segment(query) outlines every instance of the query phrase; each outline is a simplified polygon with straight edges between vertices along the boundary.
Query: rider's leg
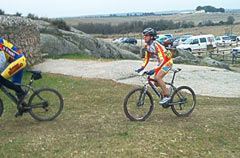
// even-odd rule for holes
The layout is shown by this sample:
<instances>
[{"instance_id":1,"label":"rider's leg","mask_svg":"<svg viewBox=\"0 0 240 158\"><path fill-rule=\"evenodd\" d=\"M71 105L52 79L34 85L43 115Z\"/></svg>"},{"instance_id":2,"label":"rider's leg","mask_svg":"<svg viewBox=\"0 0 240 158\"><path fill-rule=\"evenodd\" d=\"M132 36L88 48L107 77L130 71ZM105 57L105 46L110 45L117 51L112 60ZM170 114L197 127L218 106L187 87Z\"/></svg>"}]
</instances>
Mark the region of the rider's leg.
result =
<instances>
[{"instance_id":1,"label":"rider's leg","mask_svg":"<svg viewBox=\"0 0 240 158\"><path fill-rule=\"evenodd\" d=\"M24 92L20 86L16 85L12 82L7 79L5 79L1 74L0 77L0 83L6 87L13 90L17 93L21 93Z\"/></svg>"},{"instance_id":2,"label":"rider's leg","mask_svg":"<svg viewBox=\"0 0 240 158\"><path fill-rule=\"evenodd\" d=\"M155 76L154 78L157 82L157 86L158 84L161 88L163 92L164 97L165 96L169 96L168 90L164 81L163 80L163 79L166 74L164 71L160 70Z\"/></svg>"},{"instance_id":3,"label":"rider's leg","mask_svg":"<svg viewBox=\"0 0 240 158\"><path fill-rule=\"evenodd\" d=\"M160 104L164 104L168 102L171 98L169 94L169 92L164 81L163 80L163 79L168 72L169 72L172 67L172 61L170 61L168 62L161 67L157 69L155 70L157 70L155 76L155 80L156 80L158 85L160 85L160 87L161 87L164 98L160 101Z\"/></svg>"}]
</instances>

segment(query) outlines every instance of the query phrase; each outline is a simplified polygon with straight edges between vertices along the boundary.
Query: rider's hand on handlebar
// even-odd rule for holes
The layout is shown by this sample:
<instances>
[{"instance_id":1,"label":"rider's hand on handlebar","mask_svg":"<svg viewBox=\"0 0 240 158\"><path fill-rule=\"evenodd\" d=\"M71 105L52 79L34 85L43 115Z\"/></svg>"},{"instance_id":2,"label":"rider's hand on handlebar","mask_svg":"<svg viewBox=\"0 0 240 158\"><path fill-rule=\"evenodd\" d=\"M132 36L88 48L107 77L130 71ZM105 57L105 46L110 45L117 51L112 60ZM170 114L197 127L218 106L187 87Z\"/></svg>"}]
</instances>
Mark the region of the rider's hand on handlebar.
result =
<instances>
[{"instance_id":1,"label":"rider's hand on handlebar","mask_svg":"<svg viewBox=\"0 0 240 158\"><path fill-rule=\"evenodd\" d=\"M136 70L134 71L138 73L139 73L145 69L141 67L142 68L140 68Z\"/></svg>"},{"instance_id":2,"label":"rider's hand on handlebar","mask_svg":"<svg viewBox=\"0 0 240 158\"><path fill-rule=\"evenodd\" d=\"M147 71L146 74L150 76L154 74L156 72L153 70L149 70L151 71Z\"/></svg>"}]
</instances>

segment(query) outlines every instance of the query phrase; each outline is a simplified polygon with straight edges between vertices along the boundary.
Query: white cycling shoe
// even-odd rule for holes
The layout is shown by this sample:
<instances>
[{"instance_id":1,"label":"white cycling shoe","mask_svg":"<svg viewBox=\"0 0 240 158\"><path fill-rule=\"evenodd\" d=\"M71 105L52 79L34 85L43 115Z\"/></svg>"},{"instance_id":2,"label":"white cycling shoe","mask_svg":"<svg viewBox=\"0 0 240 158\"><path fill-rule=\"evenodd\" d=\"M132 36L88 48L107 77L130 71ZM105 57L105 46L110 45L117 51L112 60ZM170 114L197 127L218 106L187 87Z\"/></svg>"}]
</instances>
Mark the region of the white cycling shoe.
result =
<instances>
[{"instance_id":1,"label":"white cycling shoe","mask_svg":"<svg viewBox=\"0 0 240 158\"><path fill-rule=\"evenodd\" d=\"M165 104L170 101L171 97L165 97L158 103L161 104Z\"/></svg>"}]
</instances>

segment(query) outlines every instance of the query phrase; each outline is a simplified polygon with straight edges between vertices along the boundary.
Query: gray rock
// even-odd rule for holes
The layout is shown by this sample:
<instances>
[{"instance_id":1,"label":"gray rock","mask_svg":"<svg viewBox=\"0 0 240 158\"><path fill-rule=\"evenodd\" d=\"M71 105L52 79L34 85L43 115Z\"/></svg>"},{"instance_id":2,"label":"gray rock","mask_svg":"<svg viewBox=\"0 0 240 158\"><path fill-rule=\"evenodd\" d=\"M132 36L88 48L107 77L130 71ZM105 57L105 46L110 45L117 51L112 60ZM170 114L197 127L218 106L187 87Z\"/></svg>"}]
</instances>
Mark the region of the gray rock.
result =
<instances>
[{"instance_id":1,"label":"gray rock","mask_svg":"<svg viewBox=\"0 0 240 158\"><path fill-rule=\"evenodd\" d=\"M194 61L199 60L189 51L180 49L176 49L177 53L176 52L176 56L180 56L188 60L193 60Z\"/></svg>"},{"instance_id":2,"label":"gray rock","mask_svg":"<svg viewBox=\"0 0 240 158\"><path fill-rule=\"evenodd\" d=\"M226 64L222 62L220 62L209 57L205 57L201 62L208 65L209 66L217 67L226 69L230 70L229 65Z\"/></svg>"},{"instance_id":3,"label":"gray rock","mask_svg":"<svg viewBox=\"0 0 240 158\"><path fill-rule=\"evenodd\" d=\"M31 65L39 62L42 60L40 50L40 33L38 27L36 23L30 19L22 17L10 16L0 16L0 37L12 43L19 49L23 52L27 59L28 64Z\"/></svg>"},{"instance_id":4,"label":"gray rock","mask_svg":"<svg viewBox=\"0 0 240 158\"><path fill-rule=\"evenodd\" d=\"M124 50L121 49L112 44L99 39L97 39L92 36L86 34L71 27L71 31L67 31L59 29L46 23L39 22L38 25L41 30L41 52L45 54L56 55L68 54L77 53L81 53L100 58L104 58L125 59L140 59L138 56L128 51Z\"/></svg>"},{"instance_id":5,"label":"gray rock","mask_svg":"<svg viewBox=\"0 0 240 158\"><path fill-rule=\"evenodd\" d=\"M141 47L136 45L125 43L117 43L116 45L120 48L131 52L135 54L139 55L141 50Z\"/></svg>"},{"instance_id":6,"label":"gray rock","mask_svg":"<svg viewBox=\"0 0 240 158\"><path fill-rule=\"evenodd\" d=\"M192 54L191 53L191 52L185 50L177 49L176 50L172 50L173 54L174 52L174 57L176 57L172 60L174 60L174 63L183 64L198 64L199 62L199 60Z\"/></svg>"},{"instance_id":7,"label":"gray rock","mask_svg":"<svg viewBox=\"0 0 240 158\"><path fill-rule=\"evenodd\" d=\"M43 54L54 55L59 55L68 54L79 53L80 51L76 45L68 41L63 38L54 36L55 35L45 34L41 34L40 38L41 42L41 49L40 49Z\"/></svg>"}]
</instances>

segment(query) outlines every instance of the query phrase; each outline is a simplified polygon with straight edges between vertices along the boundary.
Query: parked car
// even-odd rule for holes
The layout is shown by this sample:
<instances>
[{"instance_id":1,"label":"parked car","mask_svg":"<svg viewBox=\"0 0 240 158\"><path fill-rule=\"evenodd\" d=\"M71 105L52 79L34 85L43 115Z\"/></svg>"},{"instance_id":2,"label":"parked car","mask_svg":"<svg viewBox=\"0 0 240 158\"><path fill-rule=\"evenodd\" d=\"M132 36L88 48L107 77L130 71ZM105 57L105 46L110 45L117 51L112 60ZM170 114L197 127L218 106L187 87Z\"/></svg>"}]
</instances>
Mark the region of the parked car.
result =
<instances>
[{"instance_id":1,"label":"parked car","mask_svg":"<svg viewBox=\"0 0 240 158\"><path fill-rule=\"evenodd\" d=\"M172 38L166 39L163 43L163 45L166 47L173 47L173 45L174 41L178 38L174 37L176 38Z\"/></svg>"},{"instance_id":2,"label":"parked car","mask_svg":"<svg viewBox=\"0 0 240 158\"><path fill-rule=\"evenodd\" d=\"M123 41L123 43L136 44L137 44L137 40L134 38L125 38Z\"/></svg>"},{"instance_id":3,"label":"parked car","mask_svg":"<svg viewBox=\"0 0 240 158\"><path fill-rule=\"evenodd\" d=\"M240 40L240 36L238 36L237 39L238 43Z\"/></svg>"},{"instance_id":4,"label":"parked car","mask_svg":"<svg viewBox=\"0 0 240 158\"><path fill-rule=\"evenodd\" d=\"M189 38L193 36L191 35L184 35L176 39L173 43L173 47L175 48L180 45L184 42Z\"/></svg>"},{"instance_id":5,"label":"parked car","mask_svg":"<svg viewBox=\"0 0 240 158\"><path fill-rule=\"evenodd\" d=\"M212 48L216 48L216 46L215 37L212 35L202 35L198 36L193 36L189 38L182 44L176 47L179 49L189 50L189 51L193 52L206 51L210 45Z\"/></svg>"},{"instance_id":6,"label":"parked car","mask_svg":"<svg viewBox=\"0 0 240 158\"><path fill-rule=\"evenodd\" d=\"M118 43L121 43L126 39L124 38L120 38L115 40L112 42L116 44Z\"/></svg>"},{"instance_id":7,"label":"parked car","mask_svg":"<svg viewBox=\"0 0 240 158\"><path fill-rule=\"evenodd\" d=\"M233 54L240 54L240 47L235 47L237 48L233 48L231 52Z\"/></svg>"},{"instance_id":8,"label":"parked car","mask_svg":"<svg viewBox=\"0 0 240 158\"><path fill-rule=\"evenodd\" d=\"M232 41L230 37L228 36L219 36L217 37L216 38L216 42L217 46L231 46L232 45Z\"/></svg>"},{"instance_id":9,"label":"parked car","mask_svg":"<svg viewBox=\"0 0 240 158\"><path fill-rule=\"evenodd\" d=\"M168 37L164 35L159 35L157 39L156 40L161 44L163 44L164 41L168 39Z\"/></svg>"},{"instance_id":10,"label":"parked car","mask_svg":"<svg viewBox=\"0 0 240 158\"><path fill-rule=\"evenodd\" d=\"M137 40L133 38L120 38L118 39L113 41L113 43L116 43L114 44L119 43L126 43L133 44L137 44Z\"/></svg>"},{"instance_id":11,"label":"parked car","mask_svg":"<svg viewBox=\"0 0 240 158\"><path fill-rule=\"evenodd\" d=\"M165 34L165 36L169 38L173 38L173 35L171 34Z\"/></svg>"},{"instance_id":12,"label":"parked car","mask_svg":"<svg viewBox=\"0 0 240 158\"><path fill-rule=\"evenodd\" d=\"M237 36L233 34L229 34L225 35L230 37L232 41L236 41L237 40Z\"/></svg>"}]
</instances>

